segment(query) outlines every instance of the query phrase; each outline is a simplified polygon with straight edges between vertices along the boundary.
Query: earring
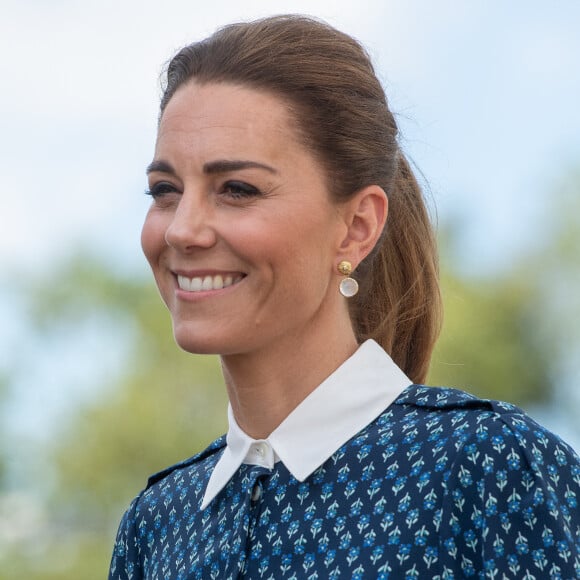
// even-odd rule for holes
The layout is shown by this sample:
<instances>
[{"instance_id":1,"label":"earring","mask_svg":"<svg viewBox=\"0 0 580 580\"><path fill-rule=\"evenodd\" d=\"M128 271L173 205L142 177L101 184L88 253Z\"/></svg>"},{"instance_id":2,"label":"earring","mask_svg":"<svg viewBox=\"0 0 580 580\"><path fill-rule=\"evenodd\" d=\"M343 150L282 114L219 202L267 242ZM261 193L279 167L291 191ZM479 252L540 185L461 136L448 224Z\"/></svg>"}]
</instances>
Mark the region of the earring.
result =
<instances>
[{"instance_id":1,"label":"earring","mask_svg":"<svg viewBox=\"0 0 580 580\"><path fill-rule=\"evenodd\" d=\"M348 261L342 261L338 264L337 268L340 273L346 276L340 283L339 287L340 293L344 296L348 298L355 296L358 292L359 288L358 284L356 280L350 277L350 275L352 272L352 264Z\"/></svg>"}]
</instances>

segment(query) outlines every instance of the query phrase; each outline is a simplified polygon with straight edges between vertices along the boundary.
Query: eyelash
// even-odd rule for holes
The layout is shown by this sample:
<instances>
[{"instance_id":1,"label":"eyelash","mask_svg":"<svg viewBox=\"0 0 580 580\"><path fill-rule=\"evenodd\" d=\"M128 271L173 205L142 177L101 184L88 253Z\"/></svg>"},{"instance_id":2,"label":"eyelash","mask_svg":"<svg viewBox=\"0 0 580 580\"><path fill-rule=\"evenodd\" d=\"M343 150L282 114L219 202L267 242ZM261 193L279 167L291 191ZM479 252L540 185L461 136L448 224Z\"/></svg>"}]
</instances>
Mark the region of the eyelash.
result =
<instances>
[{"instance_id":1,"label":"eyelash","mask_svg":"<svg viewBox=\"0 0 580 580\"><path fill-rule=\"evenodd\" d=\"M233 181L226 181L222 187L221 191L225 193L231 197L236 199L247 198L261 195L261 192L255 187L245 182L232 180Z\"/></svg>"},{"instance_id":2,"label":"eyelash","mask_svg":"<svg viewBox=\"0 0 580 580\"><path fill-rule=\"evenodd\" d=\"M235 199L240 199L253 197L261 195L261 193L256 187L241 181L231 180L224 183L220 190L220 194L224 194ZM155 184L149 189L145 191L145 194L150 196L155 199L160 198L170 193L181 193L175 186L167 182L160 182Z\"/></svg>"},{"instance_id":3,"label":"eyelash","mask_svg":"<svg viewBox=\"0 0 580 580\"><path fill-rule=\"evenodd\" d=\"M145 194L150 196L155 199L160 198L169 193L176 192L177 190L173 185L167 182L160 182L155 184L149 189L145 191Z\"/></svg>"}]
</instances>

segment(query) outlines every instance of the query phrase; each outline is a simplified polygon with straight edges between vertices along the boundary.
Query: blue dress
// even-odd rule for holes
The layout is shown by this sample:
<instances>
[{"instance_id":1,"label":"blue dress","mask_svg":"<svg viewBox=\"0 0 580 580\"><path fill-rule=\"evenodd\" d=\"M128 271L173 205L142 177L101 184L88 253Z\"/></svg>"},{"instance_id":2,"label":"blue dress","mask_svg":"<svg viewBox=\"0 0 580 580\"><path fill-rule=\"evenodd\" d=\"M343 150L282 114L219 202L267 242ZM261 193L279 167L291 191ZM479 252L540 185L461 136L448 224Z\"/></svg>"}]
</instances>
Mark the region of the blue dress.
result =
<instances>
[{"instance_id":1,"label":"blue dress","mask_svg":"<svg viewBox=\"0 0 580 580\"><path fill-rule=\"evenodd\" d=\"M411 385L382 414L351 439L301 484L279 461L272 470L257 465L242 465L226 486L204 510L199 509L210 474L224 449L225 438L218 439L201 453L150 478L147 488L134 500L121 522L110 568L110 580L261 579L454 579L465 578L524 579L580 579L580 459L568 446L513 405L478 399L462 391Z\"/></svg>"}]
</instances>

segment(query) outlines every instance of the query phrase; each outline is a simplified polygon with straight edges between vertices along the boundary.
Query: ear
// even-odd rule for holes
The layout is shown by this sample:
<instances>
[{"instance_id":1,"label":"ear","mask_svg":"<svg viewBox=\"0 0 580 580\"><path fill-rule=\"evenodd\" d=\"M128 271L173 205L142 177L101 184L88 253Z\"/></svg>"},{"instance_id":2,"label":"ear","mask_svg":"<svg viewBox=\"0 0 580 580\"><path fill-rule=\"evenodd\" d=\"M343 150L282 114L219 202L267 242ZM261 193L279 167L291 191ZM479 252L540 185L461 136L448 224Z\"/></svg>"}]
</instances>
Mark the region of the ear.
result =
<instances>
[{"instance_id":1,"label":"ear","mask_svg":"<svg viewBox=\"0 0 580 580\"><path fill-rule=\"evenodd\" d=\"M349 260L355 268L373 249L382 233L388 215L388 199L384 190L377 185L370 185L360 190L348 201L343 206L343 215L347 228L347 232L340 246L338 260Z\"/></svg>"}]
</instances>

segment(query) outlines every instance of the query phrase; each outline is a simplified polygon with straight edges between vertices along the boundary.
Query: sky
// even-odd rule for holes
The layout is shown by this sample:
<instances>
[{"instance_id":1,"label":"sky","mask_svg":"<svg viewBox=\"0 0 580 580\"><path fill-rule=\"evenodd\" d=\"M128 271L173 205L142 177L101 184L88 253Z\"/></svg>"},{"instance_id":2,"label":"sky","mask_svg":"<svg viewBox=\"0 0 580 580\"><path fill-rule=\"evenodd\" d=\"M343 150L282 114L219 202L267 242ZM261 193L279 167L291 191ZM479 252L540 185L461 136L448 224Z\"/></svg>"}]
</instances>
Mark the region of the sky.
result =
<instances>
[{"instance_id":1,"label":"sky","mask_svg":"<svg viewBox=\"0 0 580 580\"><path fill-rule=\"evenodd\" d=\"M461 0L282 1L180 0L148 1L0 0L2 15L0 22L0 173L3 193L0 215L0 327L0 353L9 353L18 324L11 314L16 299L1 287L20 272L49 271L58 261L83 246L100 253L115 266L146 275L147 267L139 246L139 233L146 207L144 171L152 156L160 91L159 78L163 65L182 45L208 35L222 24L278 13L307 13L321 18L359 39L371 54L401 128L401 146L425 176L441 222L454 221L462 233L462 266L471 273L510 267L524 249L541 241L546 192L569 170L577 168L580 157L580 66L580 2L560 0L557 4L537 1ZM47 378L45 407L57 406L68 396L59 382L60 371L51 354L39 357L30 383Z\"/></svg>"}]
</instances>

